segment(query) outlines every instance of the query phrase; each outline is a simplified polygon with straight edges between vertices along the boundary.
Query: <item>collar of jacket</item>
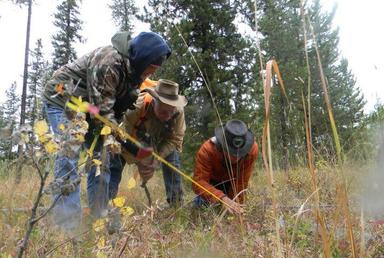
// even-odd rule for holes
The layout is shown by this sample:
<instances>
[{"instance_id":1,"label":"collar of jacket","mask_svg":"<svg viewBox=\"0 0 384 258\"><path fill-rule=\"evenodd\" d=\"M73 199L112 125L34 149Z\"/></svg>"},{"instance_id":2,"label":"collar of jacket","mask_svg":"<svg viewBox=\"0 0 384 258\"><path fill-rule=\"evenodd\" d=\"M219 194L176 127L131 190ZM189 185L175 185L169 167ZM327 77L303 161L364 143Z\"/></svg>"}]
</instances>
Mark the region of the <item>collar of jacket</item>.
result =
<instances>
[{"instance_id":1,"label":"collar of jacket","mask_svg":"<svg viewBox=\"0 0 384 258\"><path fill-rule=\"evenodd\" d=\"M144 81L139 77L135 75L137 74L134 69L134 68L131 64L129 58L123 56L123 61L126 68L127 75L128 79L132 84L130 85L134 86L132 85L136 86L134 87L135 89L139 87L139 85Z\"/></svg>"}]
</instances>

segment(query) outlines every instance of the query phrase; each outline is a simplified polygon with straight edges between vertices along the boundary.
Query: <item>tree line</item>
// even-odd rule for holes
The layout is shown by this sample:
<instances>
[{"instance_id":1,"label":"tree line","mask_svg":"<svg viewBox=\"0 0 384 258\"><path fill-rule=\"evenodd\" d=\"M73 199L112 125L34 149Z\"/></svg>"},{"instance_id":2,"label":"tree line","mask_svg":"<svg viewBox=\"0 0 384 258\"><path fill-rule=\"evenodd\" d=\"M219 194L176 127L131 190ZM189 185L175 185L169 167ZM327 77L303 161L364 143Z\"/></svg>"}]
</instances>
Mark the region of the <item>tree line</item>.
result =
<instances>
[{"instance_id":1,"label":"tree line","mask_svg":"<svg viewBox=\"0 0 384 258\"><path fill-rule=\"evenodd\" d=\"M286 170L293 166L304 165L306 156L303 97L309 102L312 140L317 160L332 161L335 157L331 130L324 100L315 47L319 50L321 62L327 81L328 89L343 150L347 158L364 161L371 158L377 144L371 139L384 117L383 106L379 103L371 114L365 114L363 110L366 102L348 65L348 60L342 57L338 48L339 32L332 25L335 9L330 12L323 11L319 0L308 1L305 5L299 0L168 0L149 0L143 11L136 7L134 0L111 0L109 6L117 30L133 31L136 19L149 23L152 30L161 34L171 46L174 53L153 79L166 78L180 83L181 91L190 101L186 109L187 130L185 139L183 161L187 168L191 167L195 151L203 141L213 135L213 129L221 122L231 118L243 119L260 137L264 119L263 70L262 62L273 59L278 62L288 95L288 101L273 87L271 131L274 163L280 168ZM25 104L23 116L26 124L32 124L38 119L44 118L43 106L40 95L46 81L55 69L77 58L74 43L83 41L81 14L79 10L80 0L64 0L59 3L52 20L58 31L52 36L53 56L45 60L41 39L37 40L34 49L26 51L30 58L26 80L27 90L24 102L17 96L15 82L7 89L7 101L1 103L0 128L19 128L18 113L21 103ZM2 140L0 146L0 155L4 158L15 157L11 142ZM19 0L14 3L24 6L33 5L31 0Z\"/></svg>"}]
</instances>

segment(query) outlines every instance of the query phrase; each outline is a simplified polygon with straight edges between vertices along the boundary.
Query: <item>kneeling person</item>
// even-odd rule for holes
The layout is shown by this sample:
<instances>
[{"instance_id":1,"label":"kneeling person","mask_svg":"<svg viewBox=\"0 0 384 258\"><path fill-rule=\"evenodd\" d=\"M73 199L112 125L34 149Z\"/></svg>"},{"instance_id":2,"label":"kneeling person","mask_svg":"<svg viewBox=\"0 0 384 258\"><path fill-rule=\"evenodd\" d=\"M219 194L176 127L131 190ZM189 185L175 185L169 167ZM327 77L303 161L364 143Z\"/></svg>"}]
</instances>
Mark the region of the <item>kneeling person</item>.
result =
<instances>
[{"instance_id":1,"label":"kneeling person","mask_svg":"<svg viewBox=\"0 0 384 258\"><path fill-rule=\"evenodd\" d=\"M240 204L244 203L245 194L244 190L247 188L250 177L252 173L253 165L258 153L258 147L254 139L254 135L247 127L243 121L233 119L229 121L224 125L215 128L215 136L203 143L196 156L193 179L202 186L217 197L216 198L206 191L193 183L193 189L197 196L194 201L198 206L205 204L214 203L221 199L230 209L230 213L242 213L243 210Z\"/></svg>"},{"instance_id":2,"label":"kneeling person","mask_svg":"<svg viewBox=\"0 0 384 258\"><path fill-rule=\"evenodd\" d=\"M148 147L152 147L154 151L176 167L180 168L180 159L179 154L182 150L183 139L186 127L183 108L187 103L184 96L178 95L179 85L173 81L160 79L154 88L146 88L140 95L135 105L137 109L128 111L124 116L123 129ZM170 205L174 205L182 201L183 194L180 175L175 172L170 168L163 164L162 168L166 192L167 201ZM154 172L160 165L158 161L152 156L141 160L135 160L129 152L123 152L123 157L127 163L135 163L144 183L152 177ZM110 187L112 192L117 193L118 185L121 179L121 173L117 175L111 174L111 182Z\"/></svg>"}]
</instances>

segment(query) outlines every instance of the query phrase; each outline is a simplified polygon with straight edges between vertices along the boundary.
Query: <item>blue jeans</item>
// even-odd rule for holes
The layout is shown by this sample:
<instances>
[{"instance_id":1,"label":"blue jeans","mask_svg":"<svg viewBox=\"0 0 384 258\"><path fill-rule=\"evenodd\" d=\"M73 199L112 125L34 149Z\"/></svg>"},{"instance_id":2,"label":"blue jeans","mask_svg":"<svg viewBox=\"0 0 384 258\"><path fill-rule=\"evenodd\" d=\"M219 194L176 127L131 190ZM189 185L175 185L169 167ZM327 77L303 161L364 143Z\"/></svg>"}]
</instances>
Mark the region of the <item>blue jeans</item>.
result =
<instances>
[{"instance_id":1,"label":"blue jeans","mask_svg":"<svg viewBox=\"0 0 384 258\"><path fill-rule=\"evenodd\" d=\"M63 228L66 231L70 232L77 229L81 221L82 213L80 202L80 189L78 185L75 191L66 196L59 197L56 204L53 209L53 218L56 224ZM68 177L72 180L78 177L77 172L77 159L71 159L65 156L57 155L54 165L54 178ZM48 123L50 124L51 130L55 135L60 135L61 131L57 128L61 124L67 124L68 120L63 112L63 109L58 107L46 104L45 109L47 115ZM54 200L58 198L58 195L52 197Z\"/></svg>"},{"instance_id":2,"label":"blue jeans","mask_svg":"<svg viewBox=\"0 0 384 258\"><path fill-rule=\"evenodd\" d=\"M182 181L180 174L179 174L169 167L164 164L162 164L163 177L165 186L166 194L167 201L171 206L179 204L182 204L183 200L183 196ZM177 151L173 151L172 153L168 155L165 159L170 163L179 169L180 169L181 165L180 160L180 156L178 152Z\"/></svg>"},{"instance_id":3,"label":"blue jeans","mask_svg":"<svg viewBox=\"0 0 384 258\"><path fill-rule=\"evenodd\" d=\"M230 182L229 181L225 182L220 182L212 180L210 180L210 184L214 186L217 189L221 190L224 194L228 195L230 190L232 187ZM193 205L196 207L206 207L211 205L211 203L200 195L197 195L193 200Z\"/></svg>"},{"instance_id":4,"label":"blue jeans","mask_svg":"<svg viewBox=\"0 0 384 258\"><path fill-rule=\"evenodd\" d=\"M91 214L97 217L101 217L106 211L109 199L108 198L108 187L110 178L109 165L110 155L106 153L106 157L104 161L105 170L100 175L96 176L96 166L90 166L90 168L87 172L87 181L88 203L91 210ZM53 210L54 212L54 219L57 224L67 230L71 230L77 228L81 220L80 187L78 186L75 192L71 193L67 196L60 197ZM71 179L78 177L77 169L78 165L78 157L74 158L58 155L55 161L54 172L55 178L58 178L68 174L70 175ZM69 122L62 108L47 104L46 103L45 109L50 127L54 134L61 135L61 131L57 128L59 124L68 124ZM98 132L90 122L88 133L85 136L84 147L89 148ZM93 153L93 158L101 160L102 145L102 141L98 140Z\"/></svg>"},{"instance_id":5,"label":"blue jeans","mask_svg":"<svg viewBox=\"0 0 384 258\"><path fill-rule=\"evenodd\" d=\"M183 203L183 193L181 176L166 165L162 164L163 177L166 193L166 198L168 203L172 206ZM115 155L111 157L110 166L110 170L111 174L109 186L109 194L111 199L116 197L118 191L118 187L122 177L122 171L124 167L125 163L124 159L119 155ZM180 158L180 154L176 151L172 151L165 159L179 169L181 167Z\"/></svg>"}]
</instances>

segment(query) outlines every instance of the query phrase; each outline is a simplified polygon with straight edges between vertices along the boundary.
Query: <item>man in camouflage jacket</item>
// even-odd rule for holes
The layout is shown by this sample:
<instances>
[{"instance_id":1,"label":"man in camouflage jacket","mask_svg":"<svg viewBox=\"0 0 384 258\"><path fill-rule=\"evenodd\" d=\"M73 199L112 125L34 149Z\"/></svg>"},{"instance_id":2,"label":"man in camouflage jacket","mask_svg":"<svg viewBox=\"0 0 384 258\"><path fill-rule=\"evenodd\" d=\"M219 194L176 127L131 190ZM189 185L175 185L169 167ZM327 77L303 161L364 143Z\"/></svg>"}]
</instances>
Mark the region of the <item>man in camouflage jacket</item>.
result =
<instances>
[{"instance_id":1,"label":"man in camouflage jacket","mask_svg":"<svg viewBox=\"0 0 384 258\"><path fill-rule=\"evenodd\" d=\"M112 38L112 45L98 48L75 61L63 66L56 71L46 85L43 95L48 120L53 131L56 135L60 135L59 125L70 123L64 113L67 95L77 96L98 107L101 115L116 123L120 122L123 114L128 108L132 108L137 97L140 84L148 77L154 73L171 54L171 50L163 38L154 32L143 32L131 40L128 40L128 32L118 32ZM106 172L96 176L96 167L92 166L88 172L87 185L88 201L91 212L95 217L105 216L109 199L108 186L110 178L109 170L113 164L114 155L109 155L103 159ZM71 231L77 229L81 218L80 193L79 186L75 191L66 196L57 196L58 200L54 209L54 219L64 230ZM74 180L77 176L78 157L72 158L64 154L59 154L55 162L55 178L69 177ZM89 149L94 138L100 131L101 123L88 117L89 129L85 137L85 147ZM100 158L104 140L99 138L95 148L93 158L96 159ZM68 95L57 94L56 89L58 85L62 86Z\"/></svg>"}]
</instances>

